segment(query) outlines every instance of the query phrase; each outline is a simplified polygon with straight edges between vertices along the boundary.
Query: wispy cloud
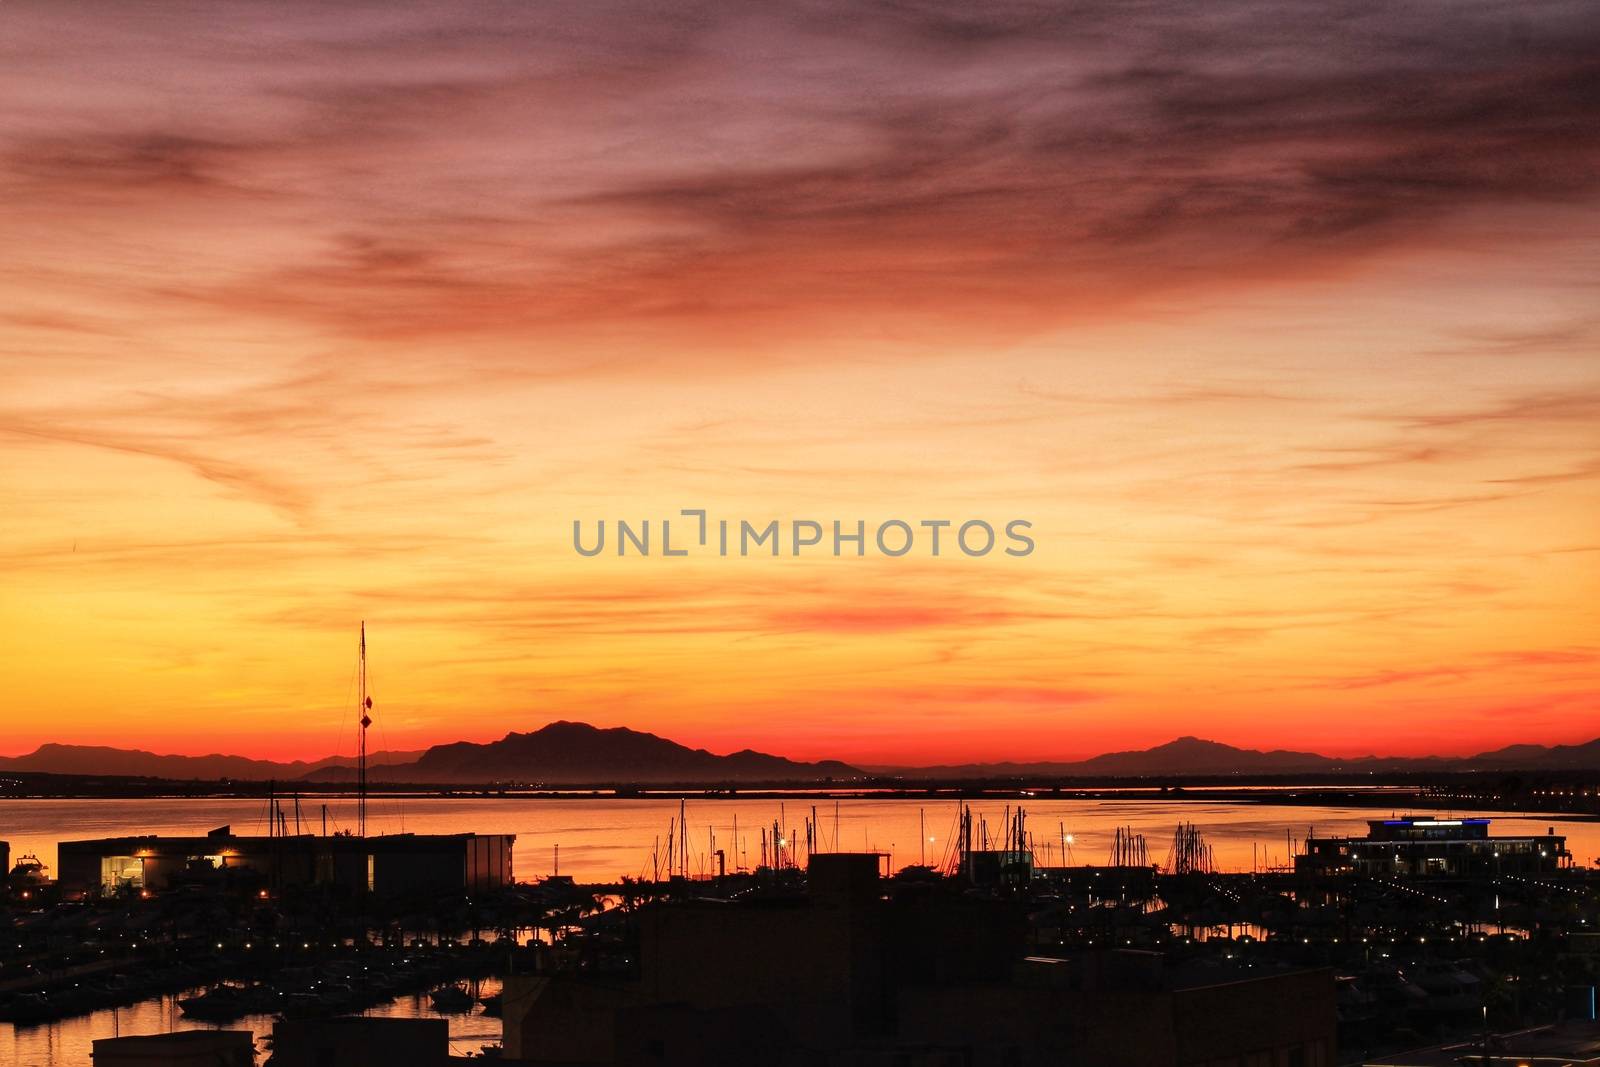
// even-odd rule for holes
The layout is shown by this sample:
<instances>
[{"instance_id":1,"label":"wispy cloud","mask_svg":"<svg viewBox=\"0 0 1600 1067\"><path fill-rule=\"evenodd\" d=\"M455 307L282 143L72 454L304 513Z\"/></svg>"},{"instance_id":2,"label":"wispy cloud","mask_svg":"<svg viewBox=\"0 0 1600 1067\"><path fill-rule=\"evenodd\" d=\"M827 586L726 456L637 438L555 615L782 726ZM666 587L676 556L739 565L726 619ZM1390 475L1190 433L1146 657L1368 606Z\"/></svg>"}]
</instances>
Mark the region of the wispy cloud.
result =
<instances>
[{"instance_id":1,"label":"wispy cloud","mask_svg":"<svg viewBox=\"0 0 1600 1067\"><path fill-rule=\"evenodd\" d=\"M757 331L912 310L950 330L981 306L989 331L1093 314L1162 290L1328 270L1397 243L1450 241L1447 219L1479 206L1572 201L1597 190L1596 31L1582 6L1556 3L1377 10L1361 4L1264 4L1240 0L1216 6L1088 4L1050 13L1031 5L809 3L778 14L702 3L648 16L627 5L473 8L420 5L401 15L347 7L337 25L313 5L240 6L214 34L166 35L161 8L78 7L83 33L61 33L62 12L12 8L12 79L30 82L0 135L0 185L57 213L121 209L125 228L164 244L193 226L241 222L256 251L235 268L205 276L163 269L126 279L130 296L190 301L377 338L539 331L632 322L656 331L741 321ZM131 49L125 91L106 93L92 75L95 54L127 38L162 42L160 50ZM268 243L259 226L270 219L287 238ZM49 32L54 44L40 56L28 43ZM147 206L154 226L132 221Z\"/></svg>"},{"instance_id":2,"label":"wispy cloud","mask_svg":"<svg viewBox=\"0 0 1600 1067\"><path fill-rule=\"evenodd\" d=\"M1573 724L1581 662L1567 643L1591 618L1600 385L1594 364L1595 200L1600 197L1600 28L1587 4L1147 3L916 2L419 4L115 4L6 4L0 50L0 362L0 559L9 569L0 609L16 644L15 702L43 722L107 733L233 713L305 743L344 678L351 620L373 618L390 645L406 745L562 713L722 738L753 724L818 756L823 740L892 742L935 719L928 746L960 751L962 716L1054 749L1191 731L1193 718L1239 736L1267 722L1358 737L1381 727L1411 745L1452 714L1494 737L1493 708L1527 708L1519 724ZM1030 517L1040 548L1026 563L942 561L578 561L562 542L572 518L658 517L697 504L746 518ZM93 679L63 649L105 648ZM1488 655L1487 637L1513 633L1526 651Z\"/></svg>"}]
</instances>

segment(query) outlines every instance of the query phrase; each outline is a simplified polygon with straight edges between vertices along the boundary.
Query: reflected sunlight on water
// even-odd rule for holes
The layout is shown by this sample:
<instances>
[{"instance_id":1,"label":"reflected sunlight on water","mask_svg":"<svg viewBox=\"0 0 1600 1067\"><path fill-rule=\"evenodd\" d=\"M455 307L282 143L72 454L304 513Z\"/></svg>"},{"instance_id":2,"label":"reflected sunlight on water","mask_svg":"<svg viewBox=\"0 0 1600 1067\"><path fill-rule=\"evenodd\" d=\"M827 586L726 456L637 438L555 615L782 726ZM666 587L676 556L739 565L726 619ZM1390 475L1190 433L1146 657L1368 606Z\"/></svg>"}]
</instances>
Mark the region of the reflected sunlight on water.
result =
<instances>
[{"instance_id":1,"label":"reflected sunlight on water","mask_svg":"<svg viewBox=\"0 0 1600 1067\"><path fill-rule=\"evenodd\" d=\"M369 801L369 826L372 833L515 833L515 876L525 882L553 873L556 846L560 845L560 873L595 882L651 874L652 851L658 841L663 855L670 822L679 815L676 798L399 798L380 796ZM1389 816L1390 809L1244 803L1212 799L1168 800L1119 799L1055 800L1036 798L1024 802L1040 863L1060 864L1064 842L1074 864L1105 864L1117 826L1130 826L1146 836L1151 862L1164 862L1178 821L1197 824L1222 871L1246 871L1284 865L1293 846L1309 834L1363 835L1367 820ZM894 798L833 801L697 798L687 804L692 872L711 872L710 838L727 853L728 869L756 866L761 860L761 833L776 821L804 849L806 819L815 811L819 850L864 850L890 853L893 867L924 862L939 866L947 860L956 825L957 802ZM237 834L266 833L265 802L251 799L51 800L0 800L0 839L10 840L13 857L33 851L54 870L57 841L140 834L192 835L229 823ZM1576 862L1590 865L1600 853L1600 824L1570 818L1462 811L1453 814L1489 816L1496 835L1565 834ZM985 819L992 835L1001 833L1008 802L988 799L972 803L975 822ZM327 803L329 831L353 824L355 799L341 796ZM321 831L321 801L302 802L302 828L307 832Z\"/></svg>"},{"instance_id":2,"label":"reflected sunlight on water","mask_svg":"<svg viewBox=\"0 0 1600 1067\"><path fill-rule=\"evenodd\" d=\"M91 1063L92 1041L107 1037L152 1034L191 1029L248 1030L254 1033L259 1062L265 1062L273 1016L247 1016L226 1024L209 1024L184 1017L177 1001L200 991L193 990L38 1026L0 1025L0 1062L11 1067L86 1067ZM373 1017L444 1018L449 1021L453 1055L477 1053L483 1045L500 1042L501 1020L477 1012L442 1015L433 1011L426 995L406 995L361 1013ZM490 978L481 984L482 996L498 991L499 981Z\"/></svg>"}]
</instances>

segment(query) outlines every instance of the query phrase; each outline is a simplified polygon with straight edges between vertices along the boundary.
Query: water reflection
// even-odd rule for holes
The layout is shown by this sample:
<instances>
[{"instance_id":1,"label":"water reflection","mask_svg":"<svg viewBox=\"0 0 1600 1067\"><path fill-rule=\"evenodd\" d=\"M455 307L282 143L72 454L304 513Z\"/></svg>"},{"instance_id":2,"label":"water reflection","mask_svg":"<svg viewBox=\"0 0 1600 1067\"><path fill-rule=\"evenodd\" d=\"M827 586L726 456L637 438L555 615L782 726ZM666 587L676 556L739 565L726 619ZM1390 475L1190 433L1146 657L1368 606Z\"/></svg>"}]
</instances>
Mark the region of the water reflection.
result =
<instances>
[{"instance_id":1,"label":"water reflection","mask_svg":"<svg viewBox=\"0 0 1600 1067\"><path fill-rule=\"evenodd\" d=\"M194 1029L251 1030L255 1035L259 1061L264 1061L274 1017L269 1015L247 1016L225 1024L211 1024L185 1017L178 1005L179 999L200 994L204 989L196 989L38 1026L0 1025L0 1063L22 1067L75 1067L91 1064L92 1042L101 1038ZM402 996L361 1013L373 1017L414 1018L447 1018L453 1055L476 1053L486 1044L498 1044L501 1036L500 1020L480 1012L442 1014L434 1011L426 994ZM485 997L499 991L501 985L497 979L484 979L478 991Z\"/></svg>"},{"instance_id":2,"label":"water reflection","mask_svg":"<svg viewBox=\"0 0 1600 1067\"><path fill-rule=\"evenodd\" d=\"M378 798L370 804L369 824L373 833L516 833L515 875L525 881L555 873L559 845L559 873L594 882L652 875L679 810L678 800L665 798ZM1368 819L1387 817L1391 809L1232 802L1201 797L1188 800L1108 799L1086 800L1025 799L1030 834L1041 863L1105 864L1116 828L1124 825L1145 836L1151 862L1163 863L1180 820L1198 825L1221 871L1247 872L1282 868L1308 834L1363 835ZM774 823L804 861L807 821L811 819L817 850L867 850L888 853L893 868L919 863L948 864L957 824L957 802L877 797L812 803L802 799L697 798L687 803L691 874L715 870L714 850L724 850L729 871L761 863L763 835L770 836ZM54 868L58 840L142 834L190 835L227 823L240 834L266 833L265 804L249 799L151 799L135 805L115 800L0 800L0 819L14 856L32 851ZM1457 811L1454 816L1490 816L1496 834L1565 834L1576 862L1589 865L1600 852L1600 824L1567 818ZM974 801L974 818L998 833L1013 802ZM329 799L330 827L346 826L355 815L353 798Z\"/></svg>"}]
</instances>

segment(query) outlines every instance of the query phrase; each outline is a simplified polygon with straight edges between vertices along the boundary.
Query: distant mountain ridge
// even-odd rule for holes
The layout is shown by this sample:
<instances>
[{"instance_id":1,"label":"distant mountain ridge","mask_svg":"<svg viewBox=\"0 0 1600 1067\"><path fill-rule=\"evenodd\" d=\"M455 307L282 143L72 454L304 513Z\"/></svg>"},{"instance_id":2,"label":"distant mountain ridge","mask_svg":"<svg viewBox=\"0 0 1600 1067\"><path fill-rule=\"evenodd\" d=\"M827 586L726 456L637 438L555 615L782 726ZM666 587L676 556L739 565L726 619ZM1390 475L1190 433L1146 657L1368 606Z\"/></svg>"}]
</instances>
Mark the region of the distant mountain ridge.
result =
<instances>
[{"instance_id":1,"label":"distant mountain ridge","mask_svg":"<svg viewBox=\"0 0 1600 1067\"><path fill-rule=\"evenodd\" d=\"M1330 757L1308 752L1245 749L1189 735L1149 749L1107 753L1080 761L1000 762L927 767L875 768L881 772L907 777L962 779L1038 776L1051 777L1152 777L1393 772L1494 770L1544 770L1600 768L1600 739L1576 745L1545 746L1533 744L1514 745L1468 757Z\"/></svg>"},{"instance_id":2,"label":"distant mountain ridge","mask_svg":"<svg viewBox=\"0 0 1600 1067\"><path fill-rule=\"evenodd\" d=\"M46 743L31 753L14 757L0 757L0 770L62 774L168 778L178 780L206 780L228 778L248 780L292 780L326 768L357 764L355 757L334 756L315 761L276 762L234 755L214 754L198 756L158 754L142 750L130 750L104 746L88 746ZM369 753L369 765L415 760L422 750L412 751Z\"/></svg>"},{"instance_id":3,"label":"distant mountain ridge","mask_svg":"<svg viewBox=\"0 0 1600 1067\"><path fill-rule=\"evenodd\" d=\"M389 781L436 782L533 781L556 784L611 782L700 782L814 780L862 776L862 771L838 761L807 763L745 749L727 755L691 748L650 733L620 727L601 729L585 723L557 721L531 733L510 733L498 741L483 743L462 742L433 746L414 762L369 770L369 778ZM309 776L319 780L338 780L349 777L346 768L326 767Z\"/></svg>"},{"instance_id":4,"label":"distant mountain ridge","mask_svg":"<svg viewBox=\"0 0 1600 1067\"><path fill-rule=\"evenodd\" d=\"M1182 775L1276 774L1325 770L1359 761L1340 760L1312 753L1283 750L1264 751L1241 748L1188 735L1149 749L1106 753L1081 761L1002 762L896 769L897 774L960 778L1040 775L1096 777L1138 777ZM1401 759L1395 763L1419 762Z\"/></svg>"},{"instance_id":5,"label":"distant mountain ridge","mask_svg":"<svg viewBox=\"0 0 1600 1067\"><path fill-rule=\"evenodd\" d=\"M864 770L839 761L802 762L747 749L721 756L626 727L598 728L585 723L558 721L530 733L511 732L495 742L450 742L423 750L369 754L369 778L377 781L428 784L471 784L509 781L546 784L770 782L860 778L874 775L947 780L1030 777L1137 778L1493 770L1559 770L1600 768L1600 739L1574 745L1517 744L1469 757L1331 757L1289 750L1259 751L1188 736L1148 749L1106 753L1080 761L1001 762L925 767L878 767ZM26 756L0 757L0 771L209 780L217 779L340 782L354 779L355 758L340 755L315 761L276 762L231 755L181 756L97 746L46 744Z\"/></svg>"},{"instance_id":6,"label":"distant mountain ridge","mask_svg":"<svg viewBox=\"0 0 1600 1067\"><path fill-rule=\"evenodd\" d=\"M494 743L454 742L415 751L368 754L368 780L436 784L464 784L503 781L554 784L677 782L815 781L862 776L863 772L839 761L807 763L745 749L724 756L691 748L658 736L621 727L602 729L581 723L558 721L531 733L512 732ZM315 761L276 762L231 755L182 756L98 746L43 744L33 754L0 758L0 771L163 778L174 780L316 781L331 782L353 781L357 760L342 755Z\"/></svg>"}]
</instances>

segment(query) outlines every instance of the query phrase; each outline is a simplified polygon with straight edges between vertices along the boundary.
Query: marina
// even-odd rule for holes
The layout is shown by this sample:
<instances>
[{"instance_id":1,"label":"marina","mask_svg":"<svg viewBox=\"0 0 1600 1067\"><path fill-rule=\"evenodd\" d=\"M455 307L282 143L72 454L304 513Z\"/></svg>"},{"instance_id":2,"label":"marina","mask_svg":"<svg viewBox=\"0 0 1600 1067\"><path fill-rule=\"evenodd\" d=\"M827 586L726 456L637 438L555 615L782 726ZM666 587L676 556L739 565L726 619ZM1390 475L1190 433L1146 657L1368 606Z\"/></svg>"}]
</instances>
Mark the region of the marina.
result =
<instances>
[{"instance_id":1,"label":"marina","mask_svg":"<svg viewBox=\"0 0 1600 1067\"><path fill-rule=\"evenodd\" d=\"M651 849L680 811L678 797L372 797L369 801L372 834L514 834L514 878L525 881L556 873L595 883L649 875ZM1104 862L1119 827L1133 826L1164 849L1179 821L1203 826L1219 870L1244 873L1284 866L1307 836L1363 836L1375 811L1367 807L1216 802L1203 799L1058 801L1036 796L1027 800L1043 862L1060 863L1064 843L1074 862ZM884 798L825 801L727 798L698 795L688 800L692 872L711 873L707 846L713 833L728 856L728 870L759 865L761 829L777 820L800 835L814 805L821 847L883 851L894 868L942 859L951 848L960 801ZM108 798L0 800L0 823L13 857L33 853L55 874L60 841L150 835L188 837L226 823L242 834L266 836L269 824L266 801L256 799L151 797L134 804ZM1589 865L1600 855L1600 823L1583 816L1449 808L1438 815L1493 818L1497 832L1541 835L1553 826L1578 862ZM354 825L356 798L339 796L326 799L332 831ZM973 801L971 808L998 828L1009 801ZM1412 807L1401 797L1393 815ZM1062 842L1062 825L1073 841Z\"/></svg>"},{"instance_id":2,"label":"marina","mask_svg":"<svg viewBox=\"0 0 1600 1067\"><path fill-rule=\"evenodd\" d=\"M0 1058L19 1067L61 1064L88 1065L94 1040L127 1035L144 1035L225 1028L249 1030L259 1034L270 1033L276 1017L269 1014L246 1014L221 1022L208 1022L185 1015L179 1003L188 996L203 994L203 987L159 996L34 1026L0 1025ZM497 1043L502 1035L500 1018L482 1012L435 1013L426 994L409 994L366 1009L364 1014L377 1018L441 1018L448 1022L451 1048L462 1055L479 1052L484 1045ZM490 978L480 986L487 991L498 990L498 982Z\"/></svg>"},{"instance_id":3,"label":"marina","mask_svg":"<svg viewBox=\"0 0 1600 1067\"><path fill-rule=\"evenodd\" d=\"M27 1067L85 1064L91 1043L120 1035L215 1029L255 1033L262 1062L282 1021L446 1019L449 1052L554 1064L573 1051L548 1035L579 1032L562 1011L612 1013L548 992L579 975L598 977L632 1004L657 983L713 1010L716 1004L785 1003L792 961L822 953L802 968L845 1016L825 1028L845 1048L928 1039L958 1049L974 1039L918 976L916 941L943 942L954 956L925 966L993 985L985 995L1009 1003L1039 982L1081 1001L1165 988L1163 1004L1204 1003L1220 974L1233 973L1245 1000L1220 1010L1252 1014L1281 998L1328 1000L1278 1037L1313 1063L1334 1064L1334 1048L1379 1047L1482 1023L1570 1013L1593 983L1526 984L1507 1002L1496 983L1552 956L1589 960L1600 919L1600 879L1574 858L1594 849L1594 823L1521 815L1445 813L1374 818L1370 809L1202 801L1051 801L926 804L925 798L810 800L678 798L406 798L381 798L368 798L369 836L294 834L277 801L154 800L141 812L109 800L5 801L0 808L28 855L9 880L7 950L0 954L0 1055ZM829 923L870 915L875 971L901 1001L887 1016L834 971ZM502 842L504 878L474 882L458 873L478 840ZM162 833L226 818L248 827L248 808L272 835ZM710 954L730 985L711 988L671 961ZM700 1024L661 1008L626 1024L628 1034ZM1515 865L1434 861L1435 858L1518 849ZM397 857L386 881L368 863L317 862L340 855ZM1012 1036L1037 1054L1055 1039L1023 1030ZM616 1048L595 1046L571 1062L609 1062ZM738 948L751 942L774 948L759 967ZM88 825L106 837L50 841ZM668 930L678 950L648 948ZM354 810L331 799L330 819ZM1381 850L1385 864L1350 859Z\"/></svg>"}]
</instances>

